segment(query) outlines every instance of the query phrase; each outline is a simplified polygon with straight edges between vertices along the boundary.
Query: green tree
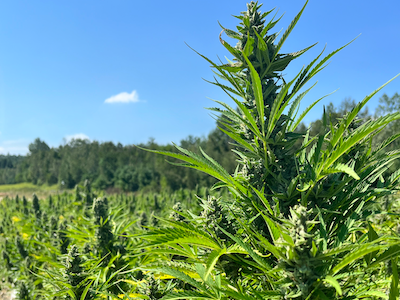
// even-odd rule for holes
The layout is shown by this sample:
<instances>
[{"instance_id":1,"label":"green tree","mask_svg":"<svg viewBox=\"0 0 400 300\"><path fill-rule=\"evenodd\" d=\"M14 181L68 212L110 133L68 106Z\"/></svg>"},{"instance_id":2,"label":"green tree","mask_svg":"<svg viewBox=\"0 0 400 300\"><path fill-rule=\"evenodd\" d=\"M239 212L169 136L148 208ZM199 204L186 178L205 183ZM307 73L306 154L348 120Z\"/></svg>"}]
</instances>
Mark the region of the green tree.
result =
<instances>
[{"instance_id":1,"label":"green tree","mask_svg":"<svg viewBox=\"0 0 400 300\"><path fill-rule=\"evenodd\" d=\"M34 154L41 151L49 151L50 149L50 148L45 142L40 140L40 138L36 138L33 143L29 144L29 146L28 148L31 154Z\"/></svg>"},{"instance_id":2,"label":"green tree","mask_svg":"<svg viewBox=\"0 0 400 300\"><path fill-rule=\"evenodd\" d=\"M138 174L137 174L136 170L133 166L127 165L123 167L118 169L117 174L117 180L116 185L124 191L137 191L139 188Z\"/></svg>"}]
</instances>

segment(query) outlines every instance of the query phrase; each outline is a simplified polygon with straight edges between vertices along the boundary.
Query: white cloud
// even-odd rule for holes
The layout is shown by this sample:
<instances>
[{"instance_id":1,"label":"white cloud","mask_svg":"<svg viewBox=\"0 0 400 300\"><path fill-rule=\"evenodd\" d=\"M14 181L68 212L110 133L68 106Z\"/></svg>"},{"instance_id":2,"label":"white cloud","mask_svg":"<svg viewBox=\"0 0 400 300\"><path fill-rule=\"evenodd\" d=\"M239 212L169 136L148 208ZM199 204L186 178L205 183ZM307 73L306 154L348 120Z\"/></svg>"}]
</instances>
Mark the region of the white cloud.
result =
<instances>
[{"instance_id":1,"label":"white cloud","mask_svg":"<svg viewBox=\"0 0 400 300\"><path fill-rule=\"evenodd\" d=\"M25 155L29 152L28 145L29 145L29 141L22 139L18 139L20 140L12 140L4 141L0 143L0 154L7 155L5 154L18 155Z\"/></svg>"},{"instance_id":2,"label":"white cloud","mask_svg":"<svg viewBox=\"0 0 400 300\"><path fill-rule=\"evenodd\" d=\"M79 133L77 134L64 136L66 137L64 138L67 143L72 142L70 141L80 139L83 140L90 140L90 138L86 135L82 133Z\"/></svg>"},{"instance_id":3,"label":"white cloud","mask_svg":"<svg viewBox=\"0 0 400 300\"><path fill-rule=\"evenodd\" d=\"M133 90L130 94L126 92L123 92L116 95L112 96L105 100L105 103L120 103L139 102L139 98L138 94L136 90Z\"/></svg>"}]
</instances>

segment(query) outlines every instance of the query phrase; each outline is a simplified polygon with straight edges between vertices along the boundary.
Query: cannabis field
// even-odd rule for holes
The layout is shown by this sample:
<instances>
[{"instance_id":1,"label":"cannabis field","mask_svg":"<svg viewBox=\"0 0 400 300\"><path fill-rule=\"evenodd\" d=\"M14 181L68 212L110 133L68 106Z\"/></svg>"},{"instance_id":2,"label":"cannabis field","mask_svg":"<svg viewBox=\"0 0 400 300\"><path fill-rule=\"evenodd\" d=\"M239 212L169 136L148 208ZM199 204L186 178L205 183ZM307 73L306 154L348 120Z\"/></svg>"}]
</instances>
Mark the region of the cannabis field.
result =
<instances>
[{"instance_id":1,"label":"cannabis field","mask_svg":"<svg viewBox=\"0 0 400 300\"><path fill-rule=\"evenodd\" d=\"M218 115L219 130L231 139L236 167L229 171L201 148L193 150L176 145L174 150L136 147L153 155L164 155L171 164L196 170L213 177L216 182L213 186L175 191L143 192L109 195L99 190L93 190L89 181L77 186L74 193L65 193L40 199L36 196L5 198L0 203L1 287L16 289L18 299L219 299L223 300L284 299L312 300L341 299L399 299L400 211L399 191L400 173L398 166L400 150L390 148L400 136L398 129L399 111L371 118L362 118L362 112L369 100L394 78L372 92L337 119L325 107L318 131L311 134L310 128L301 125L304 118L321 99L317 99L303 111L299 112L300 103L314 86L310 80L325 68L331 58L346 45L325 56L323 51L292 78L284 78L283 72L290 62L315 46L291 53L281 53L281 48L300 18L307 3L282 34L271 32L279 19L270 19L272 11L261 12L261 5L252 1L238 17L240 23L235 31L222 27L220 42L233 58L226 63L216 63L197 53L211 65L216 76L212 83L223 90L237 107L216 100L219 107L209 109ZM225 36L236 40L234 47L225 41Z\"/></svg>"},{"instance_id":2,"label":"cannabis field","mask_svg":"<svg viewBox=\"0 0 400 300\"><path fill-rule=\"evenodd\" d=\"M196 191L182 190L172 194L118 195L108 197L92 192L89 182L84 186L77 186L74 193L66 193L41 199L34 195L29 201L24 197L6 198L1 201L0 220L0 236L2 252L1 275L1 289L17 289L19 299L64 299L66 295L75 299L79 294L82 299L105 298L111 294L115 298L122 295L146 295L157 286L148 285L154 277L139 269L144 261L151 262L150 257L140 257L146 248L141 240L135 236L147 232L149 227L157 227L159 223L157 217L179 219L178 214L171 213L171 208L181 211L191 208L198 212L199 208L194 197ZM200 197L210 193L205 189L200 189L196 192ZM176 284L169 284L167 290L171 289ZM161 289L157 294L162 295ZM219 193L214 195L223 196Z\"/></svg>"},{"instance_id":3,"label":"cannabis field","mask_svg":"<svg viewBox=\"0 0 400 300\"><path fill-rule=\"evenodd\" d=\"M214 273L220 268L231 271L236 278L241 271L251 279L257 269L251 261L260 254L245 246L244 241L229 249L224 260L211 261L209 256L224 244L228 235L224 235L223 229L210 235L216 223L227 226L229 220L221 214L226 212L215 200L229 197L227 190L213 192L207 189L181 190L172 194L148 194L126 195L122 194L106 197L91 190L90 183L76 188L75 193L66 193L38 200L35 195L29 201L24 197L7 198L0 202L0 236L2 260L0 270L2 290L16 290L18 299L159 299L192 299L201 298L198 293L195 298L189 297L197 287L205 286L207 281L215 289L206 291L202 299L222 299L223 284ZM389 286L393 272L391 259L400 249L397 245L387 250L363 257L362 265L369 265L369 281L354 281L362 287L359 298L376 299L386 298L386 288L379 289L379 284ZM370 216L367 228L359 227L350 233L348 239L355 243L362 238L367 241L381 238L374 229L381 233L389 234L398 227L399 206L396 198L386 197L384 201L376 204ZM281 290L270 292L267 299L280 299ZM324 284L340 291L340 285L332 279ZM211 265L214 270L209 275L209 279L203 283L206 270ZM362 225L360 215L355 215L352 221ZM202 226L202 231L189 223L194 221ZM237 299L249 299L242 290L242 296L236 295ZM177 297L177 291L192 290ZM264 260L269 258L260 255L257 259ZM282 279L281 287L289 284ZM198 199L208 199L200 204ZM336 254L328 252L327 258ZM360 276L354 269L354 277ZM199 258L206 259L202 265ZM165 247L156 247L163 242ZM189 208L193 214L185 213ZM141 238L147 236L147 243Z\"/></svg>"}]
</instances>

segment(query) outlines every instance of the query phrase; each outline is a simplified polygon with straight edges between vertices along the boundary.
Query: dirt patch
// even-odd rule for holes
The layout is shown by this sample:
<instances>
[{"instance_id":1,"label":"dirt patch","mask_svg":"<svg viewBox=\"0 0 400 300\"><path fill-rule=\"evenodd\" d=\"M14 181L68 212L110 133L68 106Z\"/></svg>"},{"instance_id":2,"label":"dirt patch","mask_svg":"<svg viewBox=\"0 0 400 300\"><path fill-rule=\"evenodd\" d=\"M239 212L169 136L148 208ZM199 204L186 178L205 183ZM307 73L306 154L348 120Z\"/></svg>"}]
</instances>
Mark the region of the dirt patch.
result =
<instances>
[{"instance_id":1,"label":"dirt patch","mask_svg":"<svg viewBox=\"0 0 400 300\"><path fill-rule=\"evenodd\" d=\"M3 300L12 300L16 299L16 292L12 290L0 290L0 299Z\"/></svg>"},{"instance_id":2,"label":"dirt patch","mask_svg":"<svg viewBox=\"0 0 400 300\"><path fill-rule=\"evenodd\" d=\"M0 193L0 201L7 196L7 193ZM1 297L0 299L2 299ZM0 290L0 292L1 292L1 291Z\"/></svg>"}]
</instances>

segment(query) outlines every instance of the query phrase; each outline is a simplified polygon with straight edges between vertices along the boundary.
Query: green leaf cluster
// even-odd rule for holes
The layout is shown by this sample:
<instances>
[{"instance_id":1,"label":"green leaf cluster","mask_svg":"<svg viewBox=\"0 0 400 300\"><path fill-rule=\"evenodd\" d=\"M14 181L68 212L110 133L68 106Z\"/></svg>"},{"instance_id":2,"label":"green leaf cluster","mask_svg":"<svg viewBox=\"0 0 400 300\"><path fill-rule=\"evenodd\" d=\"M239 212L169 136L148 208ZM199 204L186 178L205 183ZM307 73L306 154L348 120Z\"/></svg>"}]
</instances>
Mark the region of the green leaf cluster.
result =
<instances>
[{"instance_id":1,"label":"green leaf cluster","mask_svg":"<svg viewBox=\"0 0 400 300\"><path fill-rule=\"evenodd\" d=\"M274 10L263 13L258 2L251 2L238 18L241 22L235 31L222 27L220 41L234 58L226 64L218 64L199 54L211 64L216 75L213 84L221 88L236 104L234 108L221 101L216 101L222 108L210 109L220 115L220 129L234 141L237 164L235 172L229 173L214 159L201 149L201 154L176 146L180 153L152 150L148 151L168 156L181 161L180 165L209 174L218 180L214 188L227 188L230 193L227 197L202 199L203 212L198 214L180 212L186 217L177 221L165 220L165 229L155 229L141 236L153 250L156 266L143 266L144 270L173 277L188 285L167 295L162 299L398 299L398 249L400 241L398 232L389 229L376 219L383 209L379 207L387 197L396 199L400 175L399 171L388 174L387 170L400 155L399 151L385 152L386 147L400 136L396 133L377 146L371 141L387 126L400 119L400 113L396 112L362 122L357 117L370 99L394 78L367 96L342 118L334 123L324 110L320 133L311 137L309 128L299 133L298 126L306 115L323 97L315 101L302 113L298 113L300 102L316 84L307 88L307 83L326 66L331 57L344 48L347 44L325 56L321 53L290 80L284 79L282 73L291 61L297 58L314 46L288 54L281 54L282 47L302 15L308 1L282 35L270 32L280 19L265 20ZM222 37L223 33L238 41L235 46L228 44ZM383 263L390 260L390 272L383 272Z\"/></svg>"}]
</instances>

